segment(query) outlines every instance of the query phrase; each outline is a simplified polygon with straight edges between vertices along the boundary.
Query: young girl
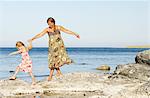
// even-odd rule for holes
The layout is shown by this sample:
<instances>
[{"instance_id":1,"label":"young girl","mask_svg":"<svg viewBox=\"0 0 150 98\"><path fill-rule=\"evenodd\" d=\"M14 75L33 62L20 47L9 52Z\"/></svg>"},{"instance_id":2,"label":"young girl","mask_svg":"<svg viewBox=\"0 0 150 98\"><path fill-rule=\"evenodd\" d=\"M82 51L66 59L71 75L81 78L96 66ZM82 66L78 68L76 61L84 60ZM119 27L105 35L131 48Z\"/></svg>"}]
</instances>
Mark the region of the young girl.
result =
<instances>
[{"instance_id":1,"label":"young girl","mask_svg":"<svg viewBox=\"0 0 150 98\"><path fill-rule=\"evenodd\" d=\"M18 51L13 52L8 55L10 55L21 54L22 56L22 60L21 64L18 65L20 66L17 66L16 70L14 75L9 78L11 80L15 80L16 78L16 76L19 71L28 72L32 79L32 85L35 85L35 78L32 72L32 62L29 56L28 52L31 48L32 50L32 44L30 41L29 44L27 47L20 41L19 40L16 44L16 49L17 47Z\"/></svg>"}]
</instances>

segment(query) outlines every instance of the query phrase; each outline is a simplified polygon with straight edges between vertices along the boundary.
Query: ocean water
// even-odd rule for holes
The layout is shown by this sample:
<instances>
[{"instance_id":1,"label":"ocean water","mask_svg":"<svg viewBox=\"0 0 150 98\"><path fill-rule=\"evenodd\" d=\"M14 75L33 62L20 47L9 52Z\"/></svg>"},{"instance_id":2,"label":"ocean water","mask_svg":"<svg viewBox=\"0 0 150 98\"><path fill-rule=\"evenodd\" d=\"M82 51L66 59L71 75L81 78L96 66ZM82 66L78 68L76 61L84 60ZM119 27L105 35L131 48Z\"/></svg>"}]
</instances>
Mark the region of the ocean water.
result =
<instances>
[{"instance_id":1,"label":"ocean water","mask_svg":"<svg viewBox=\"0 0 150 98\"><path fill-rule=\"evenodd\" d=\"M61 67L61 70L63 74L67 73L76 72L93 72L102 74L105 73L112 73L115 69L117 65L122 64L133 63L135 62L134 59L137 53L144 50L147 50L147 48L104 48L67 48L67 51L70 58L73 59L74 63L69 65L65 65ZM48 60L48 48L33 48L29 53L31 58L33 62L33 72L35 76L38 81L44 79L49 75ZM4 79L9 77L14 73L9 71L15 71L17 64L18 66L21 62L21 55L17 55L9 56L7 55L11 52L16 51L16 48L0 48L0 79ZM27 81L30 81L31 83L31 79L28 74L23 72L19 72L19 73L17 76L17 77ZM96 70L97 67L104 64L110 65L111 69L110 71L104 71ZM53 73L56 74L56 73L57 72Z\"/></svg>"}]
</instances>

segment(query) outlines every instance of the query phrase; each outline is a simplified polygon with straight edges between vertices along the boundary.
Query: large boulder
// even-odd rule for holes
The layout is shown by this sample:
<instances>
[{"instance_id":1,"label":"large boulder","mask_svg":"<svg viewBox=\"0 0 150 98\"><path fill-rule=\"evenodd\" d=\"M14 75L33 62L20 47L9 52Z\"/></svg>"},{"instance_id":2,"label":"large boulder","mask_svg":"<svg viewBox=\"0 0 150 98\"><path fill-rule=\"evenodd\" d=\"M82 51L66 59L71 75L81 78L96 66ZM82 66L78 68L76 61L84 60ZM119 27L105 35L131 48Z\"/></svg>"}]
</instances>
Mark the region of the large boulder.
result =
<instances>
[{"instance_id":1,"label":"large boulder","mask_svg":"<svg viewBox=\"0 0 150 98\"><path fill-rule=\"evenodd\" d=\"M148 81L150 78L150 50L147 50L140 52L136 55L135 59L136 63L135 63L120 65L117 66L115 72L114 70L114 74L126 76L133 79L138 79L144 81Z\"/></svg>"},{"instance_id":2,"label":"large boulder","mask_svg":"<svg viewBox=\"0 0 150 98\"><path fill-rule=\"evenodd\" d=\"M114 70L114 74L116 74L126 76L130 78L137 79L144 81L148 81L150 78L150 66L145 64L126 64L124 65L119 65L117 66L115 72Z\"/></svg>"},{"instance_id":3,"label":"large boulder","mask_svg":"<svg viewBox=\"0 0 150 98\"><path fill-rule=\"evenodd\" d=\"M135 60L136 63L145 64L150 65L150 50L147 50L140 52L136 55Z\"/></svg>"}]
</instances>

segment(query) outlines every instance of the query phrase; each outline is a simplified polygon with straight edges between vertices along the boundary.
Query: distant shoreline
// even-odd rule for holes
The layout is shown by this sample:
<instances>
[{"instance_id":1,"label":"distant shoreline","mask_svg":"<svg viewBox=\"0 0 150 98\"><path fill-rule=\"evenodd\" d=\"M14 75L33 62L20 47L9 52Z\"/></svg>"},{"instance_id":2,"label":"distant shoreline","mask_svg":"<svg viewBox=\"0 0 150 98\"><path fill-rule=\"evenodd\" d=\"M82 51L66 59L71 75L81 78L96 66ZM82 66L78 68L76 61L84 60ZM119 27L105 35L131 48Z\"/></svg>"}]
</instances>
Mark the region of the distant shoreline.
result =
<instances>
[{"instance_id":1,"label":"distant shoreline","mask_svg":"<svg viewBox=\"0 0 150 98\"><path fill-rule=\"evenodd\" d=\"M146 45L147 46L127 46L127 48L150 48L150 46Z\"/></svg>"}]
</instances>

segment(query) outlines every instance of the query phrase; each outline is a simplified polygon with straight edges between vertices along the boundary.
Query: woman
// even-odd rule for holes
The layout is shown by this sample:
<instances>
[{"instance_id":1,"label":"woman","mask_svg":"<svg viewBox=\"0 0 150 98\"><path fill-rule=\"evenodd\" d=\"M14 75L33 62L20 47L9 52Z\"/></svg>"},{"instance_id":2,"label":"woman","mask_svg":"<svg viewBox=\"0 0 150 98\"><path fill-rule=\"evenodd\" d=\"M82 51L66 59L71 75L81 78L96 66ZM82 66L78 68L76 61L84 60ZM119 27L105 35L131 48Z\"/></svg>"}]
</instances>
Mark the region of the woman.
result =
<instances>
[{"instance_id":1,"label":"woman","mask_svg":"<svg viewBox=\"0 0 150 98\"><path fill-rule=\"evenodd\" d=\"M34 40L41 37L46 34L48 34L49 38L49 43L48 58L48 62L50 70L50 73L48 78L47 78L49 82L52 78L52 76L53 74L55 68L57 72L57 76L60 76L61 74L60 67L64 65L64 64L68 64L72 63L72 61L69 57L66 51L66 48L64 47L64 43L61 37L60 31L64 32L68 34L74 35L78 38L80 38L80 36L76 33L69 30L63 27L64 26L55 25L55 21L54 18L51 17L47 19L47 22L49 27L45 28L42 32L36 35L36 36L29 40L30 41L32 42Z\"/></svg>"}]
</instances>

